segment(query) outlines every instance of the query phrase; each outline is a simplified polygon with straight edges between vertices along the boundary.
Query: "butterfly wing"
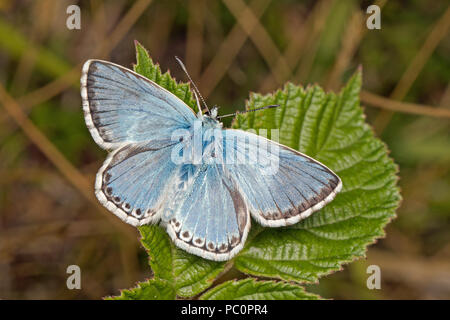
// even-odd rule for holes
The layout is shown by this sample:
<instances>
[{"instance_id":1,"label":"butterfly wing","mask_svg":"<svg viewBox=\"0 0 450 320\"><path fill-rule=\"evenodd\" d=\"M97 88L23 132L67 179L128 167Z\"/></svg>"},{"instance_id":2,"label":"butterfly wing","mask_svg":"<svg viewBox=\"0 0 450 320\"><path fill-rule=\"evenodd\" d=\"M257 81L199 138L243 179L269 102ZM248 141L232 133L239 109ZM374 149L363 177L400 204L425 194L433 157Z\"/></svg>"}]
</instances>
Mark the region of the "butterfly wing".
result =
<instances>
[{"instance_id":1,"label":"butterfly wing","mask_svg":"<svg viewBox=\"0 0 450 320\"><path fill-rule=\"evenodd\" d=\"M173 94L150 80L128 69L109 62L98 60L89 60L83 65L81 81L81 93L86 124L92 136L98 145L105 149L114 149L126 142L138 142L170 138L173 131L179 128L188 128L196 118L194 112L181 100Z\"/></svg>"},{"instance_id":2,"label":"butterfly wing","mask_svg":"<svg viewBox=\"0 0 450 320\"><path fill-rule=\"evenodd\" d=\"M332 200L341 189L342 185L340 178L323 164L299 152L254 134L238 130L225 130L224 137L224 150L235 154L235 163L227 164L227 168L233 178L237 183L253 217L263 226L274 227L291 225L307 217L313 212L320 209Z\"/></svg>"},{"instance_id":3,"label":"butterfly wing","mask_svg":"<svg viewBox=\"0 0 450 320\"><path fill-rule=\"evenodd\" d=\"M171 215L166 217L167 231L170 236L177 246L189 252L211 260L220 261L228 260L241 250L245 242L250 226L250 218L247 206L234 181L224 171L222 165L211 165L206 164L199 166L187 166L192 172L192 183L188 183L188 187L182 195L185 195Z\"/></svg>"},{"instance_id":4,"label":"butterfly wing","mask_svg":"<svg viewBox=\"0 0 450 320\"><path fill-rule=\"evenodd\" d=\"M169 141L153 141L127 144L117 149L110 154L97 174L95 188L96 196L104 206L124 221L135 226L151 223L155 223L161 218L160 210L166 198L168 191L172 186L177 167L171 159L171 154L170 150L174 143Z\"/></svg>"},{"instance_id":5,"label":"butterfly wing","mask_svg":"<svg viewBox=\"0 0 450 320\"><path fill-rule=\"evenodd\" d=\"M135 226L158 221L161 207L178 167L171 159L171 150L179 141L172 141L172 133L178 129L189 129L197 118L192 110L180 99L155 83L130 70L109 62L97 60L88 60L83 67L81 81L81 93L86 123L95 141L103 148L112 151L97 174L95 186L96 196L103 205L123 220Z\"/></svg>"}]
</instances>

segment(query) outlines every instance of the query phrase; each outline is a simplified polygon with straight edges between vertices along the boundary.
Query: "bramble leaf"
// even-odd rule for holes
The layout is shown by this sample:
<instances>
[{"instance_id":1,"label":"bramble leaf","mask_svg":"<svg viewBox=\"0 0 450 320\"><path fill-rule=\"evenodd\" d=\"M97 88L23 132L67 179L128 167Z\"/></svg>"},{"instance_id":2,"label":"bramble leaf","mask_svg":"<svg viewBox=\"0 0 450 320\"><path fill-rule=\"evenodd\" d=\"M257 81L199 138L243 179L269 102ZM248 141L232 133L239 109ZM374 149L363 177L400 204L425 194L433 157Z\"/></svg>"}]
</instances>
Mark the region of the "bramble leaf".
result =
<instances>
[{"instance_id":1,"label":"bramble leaf","mask_svg":"<svg viewBox=\"0 0 450 320\"><path fill-rule=\"evenodd\" d=\"M361 84L361 72L357 72L339 94L326 93L318 86L303 88L288 82L283 89L268 95L252 94L247 104L248 109L277 104L281 107L237 116L232 127L245 130L250 129L279 129L279 142L304 153L322 162L341 177L343 184L343 189L332 202L308 218L291 227L281 228L263 228L251 231L250 239L244 249L235 260L235 265L240 271L256 276L262 276L300 282L314 282L324 275L341 268L343 264L365 255L366 247L384 234L383 228L394 216L400 200L399 190L397 186L397 167L388 156L387 149L383 142L375 137L369 125L365 123L362 109L359 100L359 95Z\"/></svg>"},{"instance_id":2,"label":"bramble leaf","mask_svg":"<svg viewBox=\"0 0 450 320\"><path fill-rule=\"evenodd\" d=\"M159 280L154 279L139 283L135 288L125 290L121 290L121 295L113 297L107 297L106 300L170 300L175 299L175 292L171 286L164 280Z\"/></svg>"},{"instance_id":3,"label":"bramble leaf","mask_svg":"<svg viewBox=\"0 0 450 320\"><path fill-rule=\"evenodd\" d=\"M283 282L267 281L257 281L251 278L238 281L228 281L211 289L201 296L200 297L201 300L316 300L320 298L317 295L305 292L304 288L296 285Z\"/></svg>"}]
</instances>

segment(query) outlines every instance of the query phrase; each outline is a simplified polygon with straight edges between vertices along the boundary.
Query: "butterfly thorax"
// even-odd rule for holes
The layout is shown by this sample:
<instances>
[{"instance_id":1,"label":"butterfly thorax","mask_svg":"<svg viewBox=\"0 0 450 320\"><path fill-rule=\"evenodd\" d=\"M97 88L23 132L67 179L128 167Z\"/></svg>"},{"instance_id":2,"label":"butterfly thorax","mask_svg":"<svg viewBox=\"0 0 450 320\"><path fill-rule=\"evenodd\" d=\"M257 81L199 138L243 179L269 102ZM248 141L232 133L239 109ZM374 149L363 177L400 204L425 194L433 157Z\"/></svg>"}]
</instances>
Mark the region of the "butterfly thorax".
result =
<instances>
[{"instance_id":1,"label":"butterfly thorax","mask_svg":"<svg viewBox=\"0 0 450 320\"><path fill-rule=\"evenodd\" d=\"M217 120L207 115L204 115L202 119L202 123L203 129L221 129L223 126L223 124Z\"/></svg>"}]
</instances>

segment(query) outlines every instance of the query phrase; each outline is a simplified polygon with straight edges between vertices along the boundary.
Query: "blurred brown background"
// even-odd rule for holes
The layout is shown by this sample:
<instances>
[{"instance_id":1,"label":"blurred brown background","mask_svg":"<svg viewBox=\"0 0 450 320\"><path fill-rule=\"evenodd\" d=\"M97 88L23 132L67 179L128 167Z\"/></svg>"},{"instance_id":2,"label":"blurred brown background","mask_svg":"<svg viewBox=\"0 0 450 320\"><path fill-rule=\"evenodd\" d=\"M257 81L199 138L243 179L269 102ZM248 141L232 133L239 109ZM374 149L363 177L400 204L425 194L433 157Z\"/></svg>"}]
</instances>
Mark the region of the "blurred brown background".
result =
<instances>
[{"instance_id":1,"label":"blurred brown background","mask_svg":"<svg viewBox=\"0 0 450 320\"><path fill-rule=\"evenodd\" d=\"M56 0L24 1L0 0L0 299L98 299L106 295L119 294L118 289L131 287L138 281L151 276L144 251L139 244L137 230L122 223L98 204L93 193L94 176L105 156L90 136L84 123L79 91L81 63L90 58L103 58L130 68L135 61L134 40L141 42L149 51L153 59L179 79L186 80L173 56L180 56L210 104L221 105L221 114L243 108L249 91L270 92L289 80L300 84L317 83L330 90L338 90L359 65L363 66L364 85L361 97L367 116L377 135L387 143L393 157L400 167L400 183L404 200L396 218L386 229L387 236L369 248L368 258L345 266L343 271L328 276L307 288L328 298L347 299L411 299L450 298L450 85L450 8L447 0L375 1L381 7L381 30L368 30L366 9L373 1L220 0L163 1L159 0L117 1L62 1ZM82 290L67 290L66 285L66 267L73 264L80 265L82 272ZM369 290L366 286L366 267L372 264L380 265L382 275L382 290ZM81 30L70 30L66 27L67 7L76 3L81 9Z\"/></svg>"}]
</instances>

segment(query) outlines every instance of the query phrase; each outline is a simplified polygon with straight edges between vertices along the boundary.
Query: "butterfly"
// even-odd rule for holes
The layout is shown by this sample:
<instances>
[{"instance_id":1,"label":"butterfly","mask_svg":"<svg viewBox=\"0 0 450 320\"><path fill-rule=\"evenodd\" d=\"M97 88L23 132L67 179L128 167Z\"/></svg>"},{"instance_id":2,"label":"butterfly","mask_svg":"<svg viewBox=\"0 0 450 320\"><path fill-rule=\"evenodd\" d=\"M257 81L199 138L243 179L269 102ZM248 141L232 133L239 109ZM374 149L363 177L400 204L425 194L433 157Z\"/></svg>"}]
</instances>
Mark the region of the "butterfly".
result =
<instances>
[{"instance_id":1,"label":"butterfly","mask_svg":"<svg viewBox=\"0 0 450 320\"><path fill-rule=\"evenodd\" d=\"M81 80L81 98L86 124L94 140L100 147L109 151L108 156L96 175L95 193L101 204L125 222L135 226L161 223L176 246L188 252L210 260L225 261L235 256L243 247L250 229L251 217L264 227L276 227L292 225L307 217L333 200L342 187L341 179L324 165L304 154L254 133L232 129L224 129L216 107L203 114L195 91L199 110L197 114L182 100L161 86L141 75L114 63L98 60L88 60L83 66Z\"/></svg>"}]
</instances>

